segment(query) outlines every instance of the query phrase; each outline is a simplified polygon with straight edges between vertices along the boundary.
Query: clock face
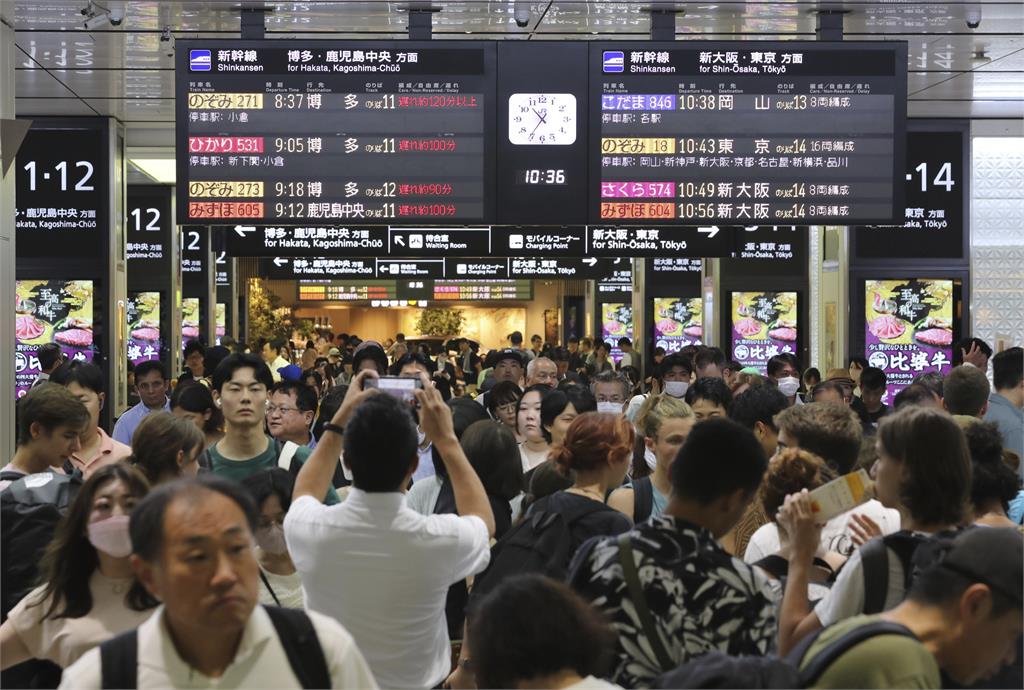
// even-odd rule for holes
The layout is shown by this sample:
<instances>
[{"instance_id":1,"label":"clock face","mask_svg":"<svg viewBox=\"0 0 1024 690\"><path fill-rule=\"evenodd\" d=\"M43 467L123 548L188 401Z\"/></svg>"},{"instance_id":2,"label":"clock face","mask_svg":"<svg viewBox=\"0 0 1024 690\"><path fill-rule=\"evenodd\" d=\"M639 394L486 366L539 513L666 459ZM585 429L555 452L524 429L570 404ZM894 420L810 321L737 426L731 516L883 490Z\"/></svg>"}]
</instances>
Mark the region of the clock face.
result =
<instances>
[{"instance_id":1,"label":"clock face","mask_svg":"<svg viewBox=\"0 0 1024 690\"><path fill-rule=\"evenodd\" d=\"M516 93L509 96L508 133L509 141L516 145L570 145L576 141L577 115L577 102L574 94L562 93Z\"/></svg>"}]
</instances>

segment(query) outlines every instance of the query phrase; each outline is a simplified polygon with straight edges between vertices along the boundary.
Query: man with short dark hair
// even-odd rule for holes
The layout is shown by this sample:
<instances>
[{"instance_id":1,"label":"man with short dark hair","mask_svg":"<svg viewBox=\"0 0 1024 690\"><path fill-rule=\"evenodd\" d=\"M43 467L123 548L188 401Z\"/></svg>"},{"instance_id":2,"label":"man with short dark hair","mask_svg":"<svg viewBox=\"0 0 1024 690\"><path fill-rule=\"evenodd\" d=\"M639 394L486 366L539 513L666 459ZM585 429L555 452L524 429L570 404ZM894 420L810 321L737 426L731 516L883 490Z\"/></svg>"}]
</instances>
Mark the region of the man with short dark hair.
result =
<instances>
[{"instance_id":1,"label":"man with short dark hair","mask_svg":"<svg viewBox=\"0 0 1024 690\"><path fill-rule=\"evenodd\" d=\"M509 381L519 386L522 379L524 370L523 365L524 361L520 350L512 348L507 348L498 352L495 358L493 368L493 379L494 385L503 381ZM488 390L476 398L477 402L487 407L487 401L490 391Z\"/></svg>"},{"instance_id":2,"label":"man with short dark hair","mask_svg":"<svg viewBox=\"0 0 1024 690\"><path fill-rule=\"evenodd\" d=\"M992 357L993 380L995 391L989 398L989 407L984 417L985 421L995 423L999 429L1005 448L1017 454L1021 460L1018 469L1024 480L1024 350L1020 347L1012 347Z\"/></svg>"},{"instance_id":3,"label":"man with short dark hair","mask_svg":"<svg viewBox=\"0 0 1024 690\"><path fill-rule=\"evenodd\" d=\"M264 343L262 350L262 358L269 368L273 382L280 381L282 377L279 370L286 367L290 364L289 360L284 357L284 353L287 352L287 341L283 338L274 338Z\"/></svg>"},{"instance_id":4,"label":"man with short dark hair","mask_svg":"<svg viewBox=\"0 0 1024 690\"><path fill-rule=\"evenodd\" d=\"M660 385L660 391L672 397L683 399L688 388L692 374L692 366L689 359L679 353L674 353L664 358L658 368L658 374L657 378Z\"/></svg>"},{"instance_id":5,"label":"man with short dark hair","mask_svg":"<svg viewBox=\"0 0 1024 690\"><path fill-rule=\"evenodd\" d=\"M55 343L46 343L38 348L36 355L39 365L40 373L32 383L33 388L49 379L51 374L64 363L64 357L59 345Z\"/></svg>"},{"instance_id":6,"label":"man with short dark hair","mask_svg":"<svg viewBox=\"0 0 1024 690\"><path fill-rule=\"evenodd\" d=\"M270 403L268 393L274 386L269 369L259 356L253 354L235 355L225 358L214 372L212 393L215 403L225 416L225 436L208 449L211 472L236 481L262 470L280 467L295 476L311 454L311 448L291 442L281 443L265 434L264 423ZM333 488L328 488L326 500L331 504L340 502Z\"/></svg>"},{"instance_id":7,"label":"man with short dark hair","mask_svg":"<svg viewBox=\"0 0 1024 690\"><path fill-rule=\"evenodd\" d=\"M982 418L988 410L988 402L991 388L984 369L974 366L970 366L965 364L952 369L943 381L943 406L950 414L955 415Z\"/></svg>"},{"instance_id":8,"label":"man with short dark hair","mask_svg":"<svg viewBox=\"0 0 1024 690\"><path fill-rule=\"evenodd\" d=\"M940 671L960 687L1015 687L1001 684L987 685L983 683L1015 660L1022 633L1022 607L1021 584L1024 573L1024 554L1020 532L1011 528L982 527L966 530L954 539L944 539L920 559L921 567L904 602L881 614L855 616L835 623L818 634L798 663L804 671L831 645L846 635L884 621L894 625L890 630L880 630L848 649L826 666L809 688L945 688ZM789 577L805 581L818 545L814 535L811 501L805 494L788 497L779 518L795 537L790 558ZM1020 672L1016 673L1016 688L1020 682Z\"/></svg>"},{"instance_id":9,"label":"man with short dark hair","mask_svg":"<svg viewBox=\"0 0 1024 690\"><path fill-rule=\"evenodd\" d=\"M280 442L292 442L299 446L306 446L311 449L316 447L316 439L310 431L317 408L317 397L309 387L301 383L292 381L282 381L275 384L270 392L266 418L269 433Z\"/></svg>"},{"instance_id":10,"label":"man with short dark hair","mask_svg":"<svg viewBox=\"0 0 1024 690\"><path fill-rule=\"evenodd\" d=\"M47 471L63 472L62 467L72 454L81 451L80 437L90 424L91 420L88 410L67 388L57 385L47 385L33 388L18 401L17 427L17 446L11 461L2 468L3 477L0 481L0 491L19 477Z\"/></svg>"},{"instance_id":11,"label":"man with short dark hair","mask_svg":"<svg viewBox=\"0 0 1024 690\"><path fill-rule=\"evenodd\" d=\"M159 360L148 360L137 365L135 369L135 386L140 398L140 402L122 414L115 424L112 436L116 441L130 446L135 430L145 416L155 411L170 411L168 394L169 384L166 368Z\"/></svg>"},{"instance_id":12,"label":"man with short dark hair","mask_svg":"<svg viewBox=\"0 0 1024 690\"><path fill-rule=\"evenodd\" d=\"M890 407L882 402L886 394L887 378L885 372L878 368L869 366L862 371L860 377L860 387L861 393L859 401L854 401L851 407L859 415L865 434L874 433L879 421L890 412Z\"/></svg>"},{"instance_id":13,"label":"man with short dark hair","mask_svg":"<svg viewBox=\"0 0 1024 690\"><path fill-rule=\"evenodd\" d=\"M198 340L189 340L184 347L184 355L185 371L192 379L197 380L204 378L204 361L206 354L206 349L202 342Z\"/></svg>"},{"instance_id":14,"label":"man with short dark hair","mask_svg":"<svg viewBox=\"0 0 1024 690\"><path fill-rule=\"evenodd\" d=\"M508 337L510 348L519 352L524 365L534 358L534 354L523 347L523 334L519 331L513 331Z\"/></svg>"},{"instance_id":15,"label":"man with short dark hair","mask_svg":"<svg viewBox=\"0 0 1024 690\"><path fill-rule=\"evenodd\" d=\"M617 344L623 355L617 365L617 369L630 366L634 368L639 372L641 371L641 355L635 351L632 341L626 337L620 337Z\"/></svg>"},{"instance_id":16,"label":"man with short dark hair","mask_svg":"<svg viewBox=\"0 0 1024 690\"><path fill-rule=\"evenodd\" d=\"M531 349L530 351L535 359L543 355L543 340L539 334L534 334L531 338Z\"/></svg>"},{"instance_id":17,"label":"man with short dark hair","mask_svg":"<svg viewBox=\"0 0 1024 690\"><path fill-rule=\"evenodd\" d=\"M233 688L263 687L282 688L319 687L350 688L377 688L376 682L353 638L338 622L323 614L258 606L260 569L253 546L260 514L243 487L217 477L207 476L165 484L152 492L133 510L129 527L133 554L131 559L135 577L161 606L140 626L94 648L65 670L60 688L132 687L137 688L204 687Z\"/></svg>"},{"instance_id":18,"label":"man with short dark hair","mask_svg":"<svg viewBox=\"0 0 1024 690\"><path fill-rule=\"evenodd\" d=\"M309 609L329 614L349 628L383 687L436 688L450 672L450 649L445 616L446 593L451 585L483 570L489 561L489 539L495 532L493 513L483 487L455 437L451 411L423 373L423 389L415 392L421 425L432 440L444 464L453 490L457 514L423 516L408 508L403 492L419 463L416 428L408 403L364 384L377 373L365 370L355 377L338 412L326 427L318 446L295 482L294 500L285 520L286 538L292 558L302 579ZM332 507L321 505L317 499L329 485L343 444L345 465L351 472L354 486L344 504Z\"/></svg>"},{"instance_id":19,"label":"man with short dark hair","mask_svg":"<svg viewBox=\"0 0 1024 690\"><path fill-rule=\"evenodd\" d=\"M69 456L69 473L73 469L80 469L86 479L99 468L127 459L131 454L130 447L111 438L99 424L99 417L106 400L104 387L105 379L101 368L96 364L79 361L74 361L54 372L51 382L64 386L84 404L90 415L91 423L87 425L80 438L81 448Z\"/></svg>"},{"instance_id":20,"label":"man with short dark hair","mask_svg":"<svg viewBox=\"0 0 1024 690\"><path fill-rule=\"evenodd\" d=\"M727 367L726 359L724 354L720 348L714 347L702 347L697 351L693 361L697 379L708 377L725 378Z\"/></svg>"},{"instance_id":21,"label":"man with short dark hair","mask_svg":"<svg viewBox=\"0 0 1024 690\"><path fill-rule=\"evenodd\" d=\"M766 365L766 371L767 377L776 383L779 389L789 400L790 405L797 405L802 404L797 394L800 384L800 372L795 363L795 358L781 353L770 358Z\"/></svg>"},{"instance_id":22,"label":"man with short dark hair","mask_svg":"<svg viewBox=\"0 0 1024 690\"><path fill-rule=\"evenodd\" d=\"M389 365L388 356L381 344L373 340L364 340L352 351L352 376L365 369L372 369L382 376L386 374Z\"/></svg>"},{"instance_id":23,"label":"man with short dark hair","mask_svg":"<svg viewBox=\"0 0 1024 690\"><path fill-rule=\"evenodd\" d=\"M568 582L607 616L618 634L611 680L622 687L646 687L665 669L658 660L664 654L674 667L716 649L730 655L764 655L773 649L776 630L775 612L764 573L733 558L716 541L735 525L758 489L767 466L767 459L754 434L731 420L717 418L694 425L671 467L672 491L665 513L638 525L618 538L597 537L583 544L570 565ZM649 609L657 636L650 640L645 626L637 623L636 605L623 571L622 558L632 560L645 606Z\"/></svg>"},{"instance_id":24,"label":"man with short dark hair","mask_svg":"<svg viewBox=\"0 0 1024 690\"><path fill-rule=\"evenodd\" d=\"M961 338L952 345L953 358L952 362L953 366L967 365L977 367L986 373L989 361L993 354L992 347L978 337Z\"/></svg>"}]
</instances>

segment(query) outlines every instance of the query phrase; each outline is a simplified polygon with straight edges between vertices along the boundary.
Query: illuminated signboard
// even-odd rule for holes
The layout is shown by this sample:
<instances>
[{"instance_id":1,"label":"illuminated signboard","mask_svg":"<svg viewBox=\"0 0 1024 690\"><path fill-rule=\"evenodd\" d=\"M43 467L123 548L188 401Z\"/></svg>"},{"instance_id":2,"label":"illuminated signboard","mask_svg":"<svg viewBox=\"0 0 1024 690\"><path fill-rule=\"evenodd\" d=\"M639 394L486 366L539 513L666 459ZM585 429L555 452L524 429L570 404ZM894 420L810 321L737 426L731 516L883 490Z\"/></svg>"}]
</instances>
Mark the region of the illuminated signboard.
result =
<instances>
[{"instance_id":1,"label":"illuminated signboard","mask_svg":"<svg viewBox=\"0 0 1024 690\"><path fill-rule=\"evenodd\" d=\"M799 330L798 317L798 301L796 292L732 292L731 297L731 357L744 367L754 367L762 372L766 371L768 360L777 355L787 353L798 353Z\"/></svg>"},{"instance_id":2,"label":"illuminated signboard","mask_svg":"<svg viewBox=\"0 0 1024 690\"><path fill-rule=\"evenodd\" d=\"M93 324L94 312L94 283L88 280L17 280L16 284L15 303L15 376L16 396L20 398L26 394L41 371L37 353L39 347L48 343L57 343L66 358L92 362L95 355Z\"/></svg>"}]
</instances>

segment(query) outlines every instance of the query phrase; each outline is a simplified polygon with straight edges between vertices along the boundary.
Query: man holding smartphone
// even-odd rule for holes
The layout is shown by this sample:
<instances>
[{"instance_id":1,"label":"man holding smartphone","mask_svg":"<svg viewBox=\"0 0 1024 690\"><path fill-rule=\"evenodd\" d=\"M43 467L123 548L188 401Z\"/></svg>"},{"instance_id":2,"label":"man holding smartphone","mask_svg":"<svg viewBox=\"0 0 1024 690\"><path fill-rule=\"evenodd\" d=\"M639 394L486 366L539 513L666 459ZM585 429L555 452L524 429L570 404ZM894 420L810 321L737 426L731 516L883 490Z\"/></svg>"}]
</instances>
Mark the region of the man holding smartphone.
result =
<instances>
[{"instance_id":1,"label":"man holding smartphone","mask_svg":"<svg viewBox=\"0 0 1024 690\"><path fill-rule=\"evenodd\" d=\"M482 484L471 467L455 436L451 412L424 372L418 373L424 387L414 393L419 409L420 426L437 447L452 483L458 514L423 516L406 507L404 491L419 462L416 427L407 404L364 383L378 374L364 370L355 377L338 412L324 428L324 435L296 480L292 506L285 521L286 541L305 588L308 608L333 616L351 632L382 687L436 687L448 674L450 663L445 613L447 590L454 583L484 570L489 560L489 540L494 533L494 517ZM338 506L324 506L318 499L328 487L343 445L345 464L353 475L353 488L346 502Z\"/></svg>"}]
</instances>

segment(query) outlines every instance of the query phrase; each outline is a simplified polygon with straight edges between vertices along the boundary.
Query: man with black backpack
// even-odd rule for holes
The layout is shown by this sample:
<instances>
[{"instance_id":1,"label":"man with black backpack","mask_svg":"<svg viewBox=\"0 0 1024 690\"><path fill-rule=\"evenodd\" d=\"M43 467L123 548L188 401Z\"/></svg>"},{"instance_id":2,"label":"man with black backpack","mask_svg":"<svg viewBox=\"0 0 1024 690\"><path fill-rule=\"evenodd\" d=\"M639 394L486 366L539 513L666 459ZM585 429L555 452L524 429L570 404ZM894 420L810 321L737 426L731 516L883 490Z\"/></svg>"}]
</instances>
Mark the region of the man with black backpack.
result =
<instances>
[{"instance_id":1,"label":"man with black backpack","mask_svg":"<svg viewBox=\"0 0 1024 690\"><path fill-rule=\"evenodd\" d=\"M201 466L208 466L213 473L238 481L260 470L280 467L290 472L294 478L312 451L309 447L276 440L266 434L264 424L270 401L268 395L274 385L270 370L259 356L252 354L234 354L224 359L214 372L212 393L215 403L222 411L226 425L225 436L206 451L208 462L200 461ZM327 491L325 503L336 504L340 500L332 486Z\"/></svg>"},{"instance_id":2,"label":"man with black backpack","mask_svg":"<svg viewBox=\"0 0 1024 690\"><path fill-rule=\"evenodd\" d=\"M209 475L162 485L147 496L131 513L132 570L148 592L163 603L145 623L92 649L65 670L60 688L268 687L273 688L377 688L376 682L351 635L335 620L313 612L258 606L259 568L255 555L253 534L259 523L258 511L245 489L236 483Z\"/></svg>"}]
</instances>

